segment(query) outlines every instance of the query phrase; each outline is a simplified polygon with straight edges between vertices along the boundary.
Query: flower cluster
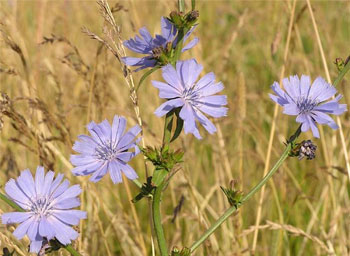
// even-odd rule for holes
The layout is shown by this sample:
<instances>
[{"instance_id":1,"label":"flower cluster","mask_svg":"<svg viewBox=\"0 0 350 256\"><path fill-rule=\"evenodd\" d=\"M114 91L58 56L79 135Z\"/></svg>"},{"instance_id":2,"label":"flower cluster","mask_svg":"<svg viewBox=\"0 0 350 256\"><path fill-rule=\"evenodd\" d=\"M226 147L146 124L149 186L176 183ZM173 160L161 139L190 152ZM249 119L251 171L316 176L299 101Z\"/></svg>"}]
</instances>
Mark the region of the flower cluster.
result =
<instances>
[{"instance_id":1,"label":"flower cluster","mask_svg":"<svg viewBox=\"0 0 350 256\"><path fill-rule=\"evenodd\" d=\"M39 252L45 239L50 240L55 238L61 243L66 245L77 238L79 234L69 225L77 225L81 219L86 219L86 212L71 209L79 206L80 202L77 197L81 192L79 185L74 185L69 188L69 181L65 179L62 183L63 174L58 174L54 180L54 172L50 171L45 175L44 168L40 166L37 169L34 179L29 169L22 171L20 176L16 180L10 179L5 186L5 190L9 198L22 208L24 212L18 212L4 213L1 217L3 224L21 223L13 233L16 238L22 239L26 234L31 241L30 248L30 252Z\"/></svg>"}]
</instances>

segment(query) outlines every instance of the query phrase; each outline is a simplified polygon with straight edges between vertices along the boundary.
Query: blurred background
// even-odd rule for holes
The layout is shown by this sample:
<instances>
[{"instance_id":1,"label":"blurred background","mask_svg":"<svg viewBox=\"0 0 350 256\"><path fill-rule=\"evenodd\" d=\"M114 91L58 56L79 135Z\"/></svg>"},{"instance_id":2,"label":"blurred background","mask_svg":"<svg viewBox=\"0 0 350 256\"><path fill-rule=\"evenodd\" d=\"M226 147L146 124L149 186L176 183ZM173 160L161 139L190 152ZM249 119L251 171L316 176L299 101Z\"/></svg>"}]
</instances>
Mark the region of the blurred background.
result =
<instances>
[{"instance_id":1,"label":"blurred background","mask_svg":"<svg viewBox=\"0 0 350 256\"><path fill-rule=\"evenodd\" d=\"M126 116L129 128L142 119L145 145L160 146L163 122L152 113L163 102L158 97L158 92L151 84L151 80L162 80L160 71L153 73L144 83L138 92L137 106L130 97L130 87L123 75L121 64L105 46L81 31L84 26L103 39L106 24L96 1L31 1L1 0L0 8L0 86L2 94L0 104L0 191L9 179L18 176L21 170L28 168L34 173L37 165L65 174L72 184L80 183L84 189L81 209L88 211L88 217L79 227L80 237L73 245L84 255L153 255L148 201L144 199L134 205L130 201L138 192L137 188L130 180L115 186L107 176L96 184L88 182L88 177L72 177L69 159L72 145L79 134L87 134L86 125L92 120L99 122L105 119L111 121L115 114ZM230 206L219 186L229 187L231 179L239 180L235 187L247 192L263 177L264 169L274 164L284 149L284 143L297 127L293 117L282 115L269 98L271 84L286 76L308 74L313 79L320 76L334 80L338 73L334 60L339 57L345 59L350 53L350 3L346 1L311 1L312 9L306 1L200 1L195 5L200 14L199 24L194 33L201 40L196 47L182 55L182 59L195 58L204 66L203 74L213 71L219 81L224 83L229 105L228 116L216 121L218 132L211 136L201 127L202 140L182 134L172 147L185 150L185 160L164 194L162 203L163 223L169 248L189 246ZM193 255L348 255L350 250L349 188L344 149L341 143L340 133L324 126L321 139L314 140L318 147L317 156L313 161L288 159L267 185L264 193L259 192L213 234ZM136 36L139 28L146 26L152 34L160 33L160 18L177 9L177 1L108 1L123 40ZM15 251L15 255L27 255L28 239L16 240L12 234L14 227L0 224L0 247ZM349 151L350 121L348 112L340 117L345 145ZM337 88L343 96L342 103L350 104L349 73ZM144 161L141 155L131 162L143 183L146 175ZM0 214L12 210L6 204L0 203ZM142 75L142 71L131 75L137 84ZM312 139L312 133L302 134L301 139ZM67 251L61 250L56 255L68 255ZM126 50L128 56L136 55ZM151 163L146 166L152 171Z\"/></svg>"}]
</instances>

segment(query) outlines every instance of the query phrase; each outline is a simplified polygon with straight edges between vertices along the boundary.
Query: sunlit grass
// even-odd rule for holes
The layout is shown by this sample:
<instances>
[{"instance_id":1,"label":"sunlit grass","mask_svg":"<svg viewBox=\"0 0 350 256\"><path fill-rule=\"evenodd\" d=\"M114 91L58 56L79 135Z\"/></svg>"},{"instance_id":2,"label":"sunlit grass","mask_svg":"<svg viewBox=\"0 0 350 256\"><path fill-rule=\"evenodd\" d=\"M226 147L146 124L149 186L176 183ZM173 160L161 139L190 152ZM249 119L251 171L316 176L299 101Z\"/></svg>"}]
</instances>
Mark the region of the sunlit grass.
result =
<instances>
[{"instance_id":1,"label":"sunlit grass","mask_svg":"<svg viewBox=\"0 0 350 256\"><path fill-rule=\"evenodd\" d=\"M26 167L33 170L40 164L69 176L71 183L80 183L85 189L82 205L89 218L82 223L82 236L74 246L85 255L143 255L138 232L125 185L115 185L106 177L97 184L90 183L86 177L73 177L70 172L69 157L72 152L71 145L78 135L86 132L85 125L91 120L98 122L106 118L111 121L115 113L127 117L130 127L138 122L130 96L130 91L121 72L119 63L111 53L81 31L83 26L102 36L103 21L95 1L2 1L0 5L0 88L11 100L10 106L2 104L0 110L10 108L24 118L25 122L3 116L3 126L0 136L0 187ZM223 131L210 136L201 130L206 136L200 142L191 135L183 135L175 145L185 150L185 162L164 195L162 203L165 233L170 247L190 246L213 221L229 207L219 185L228 186L232 178L239 180L245 193L261 179L265 165L269 139L275 106L268 96L272 82L279 80L283 64L285 64L285 76L307 74L314 79L318 76L326 77L310 16L305 2L297 0L293 30L291 31L287 62L283 63L291 11L292 1L199 1L197 6L200 13L199 24L195 33L200 39L199 45L183 55L183 58L195 57L205 68L203 74L213 71L224 84L229 103L228 117L219 120L216 124ZM318 151L316 159L312 161L289 159L266 187L255 255L327 255L326 249L340 255L347 255L349 245L349 191L343 151L338 131L324 127L325 145L317 139ZM345 2L316 2L312 4L332 81L338 72L333 62L338 57L346 58L349 53L350 29L350 4ZM258 194L244 206L236 216L230 218L195 254L200 255L251 255L259 198ZM168 15L176 6L176 1L121 1L122 9L114 14L124 39L134 36L139 28L146 26L154 33L160 32L159 17ZM146 145L161 145L162 121L152 113L162 103L150 81L160 79L159 71L146 80L138 92L140 115L144 123L144 137ZM298 127L291 117L278 114L271 152L271 165L283 151L285 139ZM0 225L0 248L16 249L18 255L27 255L28 240L17 241L12 235L13 227ZM148 203L145 199L135 205L148 255L151 255L151 234ZM145 177L145 166L141 155L131 163L143 182ZM349 77L337 87L344 96L343 102L350 104ZM347 149L349 147L349 113L341 117ZM185 199L180 212L173 223L173 211L183 195ZM136 82L143 76L140 72L132 74ZM132 195L136 195L137 187L129 183ZM20 53L11 48L11 43L19 45ZM1 203L0 212L12 210ZM311 132L302 135L302 139L312 138ZM89 92L93 85L92 98L89 107Z\"/></svg>"}]
</instances>

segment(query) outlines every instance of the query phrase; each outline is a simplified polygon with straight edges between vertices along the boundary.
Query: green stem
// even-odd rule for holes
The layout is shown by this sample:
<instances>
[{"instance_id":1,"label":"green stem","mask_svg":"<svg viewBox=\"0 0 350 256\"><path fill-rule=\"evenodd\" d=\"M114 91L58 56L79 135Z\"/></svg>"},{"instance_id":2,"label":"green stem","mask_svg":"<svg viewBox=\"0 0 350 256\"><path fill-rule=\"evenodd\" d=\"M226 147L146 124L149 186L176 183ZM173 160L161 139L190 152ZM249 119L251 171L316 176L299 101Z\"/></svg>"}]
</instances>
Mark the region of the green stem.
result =
<instances>
[{"instance_id":1,"label":"green stem","mask_svg":"<svg viewBox=\"0 0 350 256\"><path fill-rule=\"evenodd\" d=\"M1 199L13 208L20 212L25 212L25 210L18 205L7 197L4 194L0 193L0 199Z\"/></svg>"},{"instance_id":2,"label":"green stem","mask_svg":"<svg viewBox=\"0 0 350 256\"><path fill-rule=\"evenodd\" d=\"M160 205L162 193L162 191L165 185L165 182L163 181L160 186L156 187L154 193L152 206L153 210L153 218L154 226L159 247L161 256L166 256L168 255L168 251L165 238L163 229L161 221L162 220L160 210Z\"/></svg>"},{"instance_id":3,"label":"green stem","mask_svg":"<svg viewBox=\"0 0 350 256\"><path fill-rule=\"evenodd\" d=\"M301 132L301 126L299 126L299 127L295 133L291 137L288 143L286 148L279 159L276 163L261 181L242 198L241 205L254 195L257 191L261 189L278 169L287 158L292 148L292 143L297 139ZM237 211L238 207L235 205L229 208L216 222L212 224L210 228L190 247L190 251L192 252L202 244L220 225L229 217L235 212Z\"/></svg>"},{"instance_id":4,"label":"green stem","mask_svg":"<svg viewBox=\"0 0 350 256\"><path fill-rule=\"evenodd\" d=\"M184 7L185 5L184 0L178 0L178 4L179 12L184 12Z\"/></svg>"},{"instance_id":5,"label":"green stem","mask_svg":"<svg viewBox=\"0 0 350 256\"><path fill-rule=\"evenodd\" d=\"M69 243L68 245L64 247L70 254L71 252L71 255L76 256L81 256L81 254L79 254Z\"/></svg>"},{"instance_id":6,"label":"green stem","mask_svg":"<svg viewBox=\"0 0 350 256\"><path fill-rule=\"evenodd\" d=\"M296 132L290 138L287 146L285 150L282 154L280 158L272 168L262 180L251 190L243 198L240 206L256 193L257 191L261 189L277 170L288 156L290 152L292 147L292 143L298 138L301 132L301 124ZM230 216L237 210L237 206L232 206L200 237L196 242L191 245L190 251L192 252L202 244L221 224ZM335 87L338 85L345 75L350 69L350 60L338 75L336 79L334 80L333 85Z\"/></svg>"},{"instance_id":7,"label":"green stem","mask_svg":"<svg viewBox=\"0 0 350 256\"><path fill-rule=\"evenodd\" d=\"M338 76L333 83L333 86L336 87L343 78L345 75L350 69L350 61L348 61L348 62L344 67L340 73L339 72Z\"/></svg>"},{"instance_id":8,"label":"green stem","mask_svg":"<svg viewBox=\"0 0 350 256\"><path fill-rule=\"evenodd\" d=\"M187 29L185 32L185 28L180 28L178 32L177 40L178 40L175 50L174 55L173 62L172 60L172 64L174 67L176 63L179 59L181 55L183 43L183 39L186 32L187 34Z\"/></svg>"},{"instance_id":9,"label":"green stem","mask_svg":"<svg viewBox=\"0 0 350 256\"><path fill-rule=\"evenodd\" d=\"M152 207L152 214L155 232L160 252L162 256L167 256L168 252L164 233L162 225L162 220L160 210L160 205L161 201L162 191L165 186L165 181L163 180L158 187L155 188L153 196ZM174 110L167 113L165 120L164 127L163 141L162 145L163 149L169 149L169 143L170 145L172 126L173 122L173 118ZM156 170L159 172L160 170Z\"/></svg>"},{"instance_id":10,"label":"green stem","mask_svg":"<svg viewBox=\"0 0 350 256\"><path fill-rule=\"evenodd\" d=\"M21 212L25 212L26 211L17 204L11 200L5 195L0 192L0 199L1 199L5 202L10 206L17 210L17 211ZM63 247L74 256L82 256L69 244L65 246Z\"/></svg>"}]
</instances>

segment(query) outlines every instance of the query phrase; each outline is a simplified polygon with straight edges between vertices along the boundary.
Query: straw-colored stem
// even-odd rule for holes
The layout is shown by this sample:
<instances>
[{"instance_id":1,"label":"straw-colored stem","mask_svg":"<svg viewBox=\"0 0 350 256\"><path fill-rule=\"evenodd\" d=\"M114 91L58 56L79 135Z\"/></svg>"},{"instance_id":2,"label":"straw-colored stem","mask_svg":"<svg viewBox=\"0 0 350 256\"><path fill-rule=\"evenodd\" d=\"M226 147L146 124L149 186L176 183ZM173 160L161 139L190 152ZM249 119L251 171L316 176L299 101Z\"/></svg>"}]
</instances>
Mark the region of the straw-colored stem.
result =
<instances>
[{"instance_id":1,"label":"straw-colored stem","mask_svg":"<svg viewBox=\"0 0 350 256\"><path fill-rule=\"evenodd\" d=\"M294 18L296 5L296 0L293 1L293 2L289 23L287 39L286 44L284 51L283 64L280 74L280 84L284 76L285 70L285 66L287 61L289 50L289 46L291 38L292 30L294 22ZM265 166L263 174L265 176L269 168L273 141L275 132L276 124L277 117L279 108L277 104L276 105L274 111L273 119L272 123L269 137L268 148L265 161ZM265 192L265 187L263 187L260 195L255 224L255 226L258 227L260 223L262 209L262 205ZM254 252L256 247L259 229L257 228L256 228L254 234L253 240L252 251Z\"/></svg>"}]
</instances>

